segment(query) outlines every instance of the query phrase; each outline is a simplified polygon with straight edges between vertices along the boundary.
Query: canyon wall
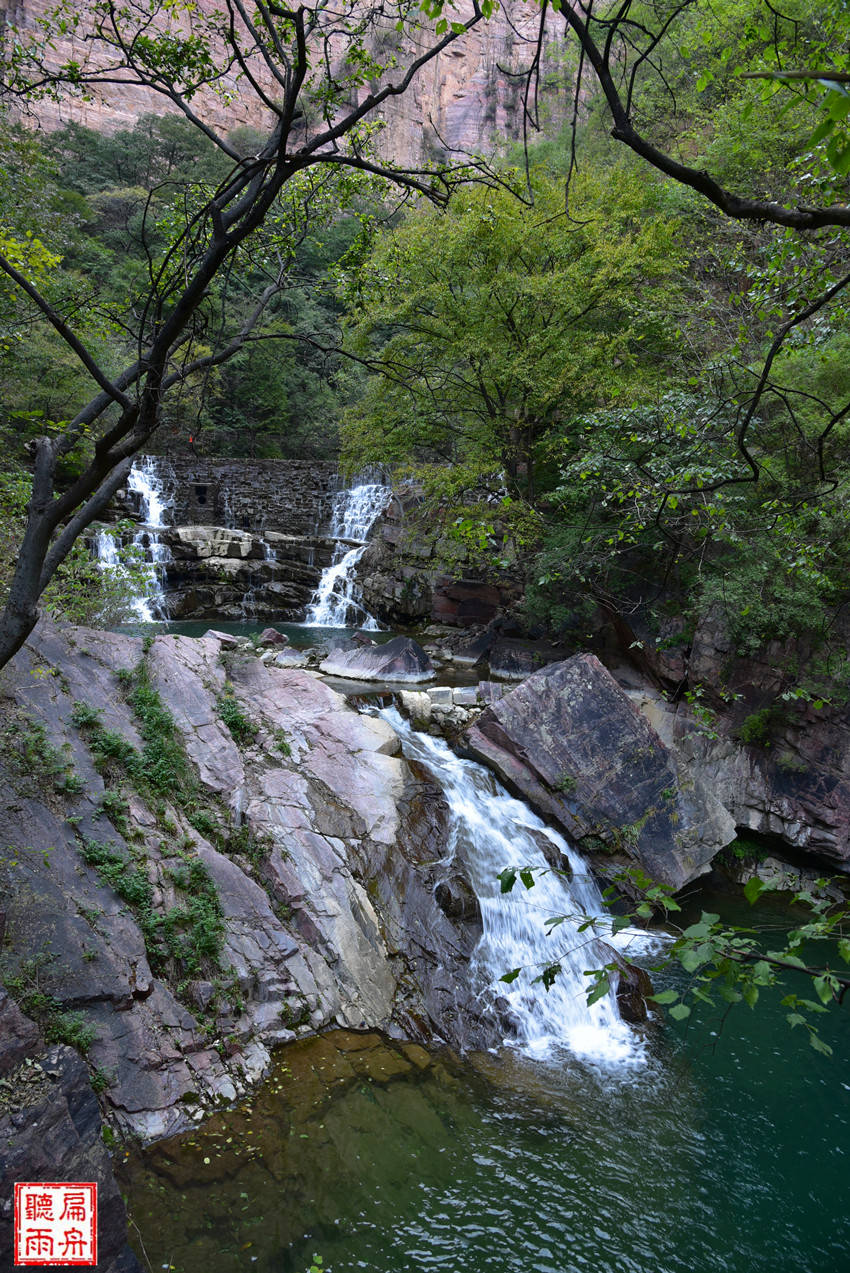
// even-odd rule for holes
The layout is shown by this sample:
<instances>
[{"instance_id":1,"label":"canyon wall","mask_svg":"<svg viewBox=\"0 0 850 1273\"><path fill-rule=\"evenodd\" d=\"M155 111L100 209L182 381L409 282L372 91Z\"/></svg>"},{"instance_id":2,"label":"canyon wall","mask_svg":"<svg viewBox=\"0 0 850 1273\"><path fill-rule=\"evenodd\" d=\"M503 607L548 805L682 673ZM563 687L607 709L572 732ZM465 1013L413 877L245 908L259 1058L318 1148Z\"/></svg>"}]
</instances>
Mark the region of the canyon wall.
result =
<instances>
[{"instance_id":1,"label":"canyon wall","mask_svg":"<svg viewBox=\"0 0 850 1273\"><path fill-rule=\"evenodd\" d=\"M539 8L509 0L490 19L442 52L417 75L407 93L389 100L376 117L385 126L377 144L384 159L416 166L448 151L490 152L498 138L519 139L522 135L522 81L517 75L531 63L536 48ZM90 101L71 96L39 102L33 114L39 126L51 130L73 121L107 133L130 127L143 113L162 113L174 109L162 94L130 84L105 84ZM271 117L258 92L248 87L244 75L224 74L218 93L201 88L191 104L210 125L226 132L242 126L266 129ZM564 94L564 40L551 18L541 62L540 101L549 117L563 118L570 103L569 93ZM394 20L386 15L371 26L368 41L376 58L398 57L400 78L404 67L435 38L427 20L421 31L397 33ZM53 0L0 0L0 25L31 33L55 8ZM60 33L52 22L51 62L57 66L73 60L83 65L88 55L84 23ZM247 60L260 90L275 98L281 90L257 56ZM199 0L199 12L209 14L218 8L217 0ZM376 82L359 87L351 101L363 101ZM470 6L462 2L451 15L454 21L468 14Z\"/></svg>"}]
</instances>

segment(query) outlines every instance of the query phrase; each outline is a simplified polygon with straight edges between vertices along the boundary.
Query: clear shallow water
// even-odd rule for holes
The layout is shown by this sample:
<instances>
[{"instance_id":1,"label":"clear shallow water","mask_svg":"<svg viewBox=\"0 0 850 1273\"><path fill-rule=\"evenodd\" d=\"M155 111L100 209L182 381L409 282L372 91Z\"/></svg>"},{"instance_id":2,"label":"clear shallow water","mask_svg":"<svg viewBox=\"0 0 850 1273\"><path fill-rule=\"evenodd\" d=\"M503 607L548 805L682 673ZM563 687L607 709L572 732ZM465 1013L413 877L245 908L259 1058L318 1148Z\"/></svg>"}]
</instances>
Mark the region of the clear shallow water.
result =
<instances>
[{"instance_id":1,"label":"clear shallow water","mask_svg":"<svg viewBox=\"0 0 850 1273\"><path fill-rule=\"evenodd\" d=\"M285 1048L270 1082L245 1109L218 1116L203 1133L163 1144L125 1166L130 1204L154 1270L170 1262L182 1273L255 1269L264 1273L304 1273L315 1250L334 1273L431 1273L585 1273L842 1273L850 1263L850 1215L846 1204L850 1146L850 1019L846 1013L824 1018L823 1035L836 1050L832 1059L816 1055L799 1031L791 1032L778 1004L734 1009L720 1029L720 1011L675 1027L668 1023L652 1028L643 1069L601 1070L565 1054L542 1064L513 1054L431 1062L382 1048L375 1036L333 1035ZM718 911L723 902L713 898L702 903Z\"/></svg>"}]
</instances>

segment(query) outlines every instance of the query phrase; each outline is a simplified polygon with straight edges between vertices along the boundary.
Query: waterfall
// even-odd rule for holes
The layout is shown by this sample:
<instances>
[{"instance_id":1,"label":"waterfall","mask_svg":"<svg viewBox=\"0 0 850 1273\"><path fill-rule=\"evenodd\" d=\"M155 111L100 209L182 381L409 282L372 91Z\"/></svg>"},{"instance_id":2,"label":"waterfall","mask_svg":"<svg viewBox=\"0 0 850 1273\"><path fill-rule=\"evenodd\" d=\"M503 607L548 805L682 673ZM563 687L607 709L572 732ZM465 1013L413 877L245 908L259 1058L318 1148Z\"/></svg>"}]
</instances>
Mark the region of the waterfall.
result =
<instances>
[{"instance_id":1,"label":"waterfall","mask_svg":"<svg viewBox=\"0 0 850 1273\"><path fill-rule=\"evenodd\" d=\"M128 477L128 490L138 495L140 525L133 538L133 543L147 563L145 587L145 595L135 598L132 604L137 619L142 622L150 622L166 613L166 599L162 584L163 566L172 559L170 551L160 538L159 533L166 525L165 516L168 506L164 483L155 460L147 455L134 462ZM110 569L121 572L123 568L115 536L100 531L95 537L95 551L99 561Z\"/></svg>"},{"instance_id":2,"label":"waterfall","mask_svg":"<svg viewBox=\"0 0 850 1273\"><path fill-rule=\"evenodd\" d=\"M598 932L614 948L647 939L631 929L610 938L611 920L587 866L558 833L544 824L524 803L512 798L485 767L457 757L443 740L417 732L391 707L381 712L399 734L405 755L420 762L441 785L450 809L451 831L445 866L457 862L472 885L480 903L483 933L469 969L485 1000L506 999L518 1027L517 1046L533 1056L546 1057L565 1045L572 1053L596 1062L623 1064L641 1062L644 1048L633 1032L621 1019L613 993L589 1007L585 999L589 979L582 972L609 964L611 956L590 931L578 932L584 916L599 916ZM535 886L527 891L518 880L511 893L502 894L498 875L505 867L532 868ZM544 837L569 864L569 873L553 873L541 846ZM559 963L562 970L549 991L531 981L547 964ZM546 921L561 914L569 917L547 938ZM503 974L516 968L523 970L510 985L499 980Z\"/></svg>"},{"instance_id":3,"label":"waterfall","mask_svg":"<svg viewBox=\"0 0 850 1273\"><path fill-rule=\"evenodd\" d=\"M145 456L134 462L128 478L128 490L139 496L139 511L141 526L134 537L134 543L144 550L146 558L151 567L148 577L148 595L138 603L139 617L144 622L167 616L167 600L163 586L164 566L172 560L171 552L158 533L166 526L166 513L168 506L162 467L153 457Z\"/></svg>"},{"instance_id":4,"label":"waterfall","mask_svg":"<svg viewBox=\"0 0 850 1273\"><path fill-rule=\"evenodd\" d=\"M377 621L362 607L356 577L356 566L366 549L368 534L389 500L390 490L385 484L371 482L360 484L337 493L334 499L329 535L337 541L331 564L324 570L306 611L304 622L309 626L332 627L357 626L364 630L380 631Z\"/></svg>"},{"instance_id":5,"label":"waterfall","mask_svg":"<svg viewBox=\"0 0 850 1273\"><path fill-rule=\"evenodd\" d=\"M166 524L164 517L167 505L163 486L155 458L149 456L144 456L134 462L128 478L128 490L139 496L139 512L141 522L150 529L162 529Z\"/></svg>"}]
</instances>

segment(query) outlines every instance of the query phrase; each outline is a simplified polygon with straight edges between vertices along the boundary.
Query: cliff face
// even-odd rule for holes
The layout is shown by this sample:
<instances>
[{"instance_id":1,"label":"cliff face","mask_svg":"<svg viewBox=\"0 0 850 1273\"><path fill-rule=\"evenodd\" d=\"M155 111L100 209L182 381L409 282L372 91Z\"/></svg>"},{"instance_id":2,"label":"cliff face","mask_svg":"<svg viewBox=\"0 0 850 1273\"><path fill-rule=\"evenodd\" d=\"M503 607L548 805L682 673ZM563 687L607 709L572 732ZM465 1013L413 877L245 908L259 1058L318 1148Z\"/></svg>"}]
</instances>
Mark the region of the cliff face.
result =
<instances>
[{"instance_id":1,"label":"cliff face","mask_svg":"<svg viewBox=\"0 0 850 1273\"><path fill-rule=\"evenodd\" d=\"M416 166L448 151L490 152L497 138L518 139L522 134L522 87L516 75L532 62L537 38L538 7L509 0L490 19L448 48L422 70L407 93L389 100L379 117L385 127L377 145L385 159ZM39 126L51 130L73 121L107 133L130 127L143 113L162 113L174 109L164 95L128 84L106 84L97 90L97 98L87 101L71 97L39 103L35 114ZM227 132L243 125L264 128L271 119L257 92L249 88L244 77L226 75L221 86L225 96L201 90L191 102L205 121ZM398 34L389 18L386 27L370 31L369 42L378 58L394 53L400 62L396 77L434 33ZM542 101L551 116L558 117L568 103L555 89L563 54L560 28L550 27L541 69ZM32 32L55 6L54 0L0 0L0 24ZM53 25L51 63L56 66L73 61L84 64L89 54L83 25L62 35ZM275 97L281 91L257 57L249 64L260 88ZM199 10L209 14L220 8L218 0L199 0ZM470 6L462 0L451 19L464 18ZM358 91L361 102L371 89L366 85Z\"/></svg>"}]
</instances>

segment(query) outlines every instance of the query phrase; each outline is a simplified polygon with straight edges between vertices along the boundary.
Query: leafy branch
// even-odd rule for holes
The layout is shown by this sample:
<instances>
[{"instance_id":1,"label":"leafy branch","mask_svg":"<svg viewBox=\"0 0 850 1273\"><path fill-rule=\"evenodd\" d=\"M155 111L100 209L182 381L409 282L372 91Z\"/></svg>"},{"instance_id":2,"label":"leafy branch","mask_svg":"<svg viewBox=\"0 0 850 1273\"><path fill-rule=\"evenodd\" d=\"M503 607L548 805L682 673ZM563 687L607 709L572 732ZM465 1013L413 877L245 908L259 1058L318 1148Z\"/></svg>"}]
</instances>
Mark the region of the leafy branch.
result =
<instances>
[{"instance_id":1,"label":"leafy branch","mask_svg":"<svg viewBox=\"0 0 850 1273\"><path fill-rule=\"evenodd\" d=\"M602 938L660 917L672 938L661 959L649 969L655 973L681 968L690 978L683 989L669 987L648 996L649 1002L668 1011L673 1020L687 1020L695 1002L712 1006L719 1002L729 1008L741 1002L754 1009L763 990L784 991L781 1001L789 1027L803 1027L814 1050L829 1056L831 1050L819 1034L814 1018L843 1003L850 986L850 971L844 971L840 965L850 965L850 905L836 899L835 883L823 877L794 893L790 904L806 909L806 919L785 934L784 942L776 948L768 947L765 932L757 926L727 925L718 914L703 911L699 920L682 929L670 918L682 909L669 887L655 883L639 868L629 868L618 874L602 896L607 906L620 905L623 885L640 899L629 912L609 915L558 915L546 920L547 935L569 918L581 933L590 930ZM587 1001L589 1006L608 995L621 964L615 961L588 971ZM509 867L498 875L503 894L511 891L518 877L528 890L535 885L533 869ZM744 887L744 897L753 906L766 893L779 889L780 884L753 876ZM549 989L563 970L560 960L551 961L533 981ZM800 994L788 981L799 975L809 979L812 995ZM500 979L509 983L517 979L522 969L512 969ZM827 946L819 959L809 954L816 945Z\"/></svg>"}]
</instances>

